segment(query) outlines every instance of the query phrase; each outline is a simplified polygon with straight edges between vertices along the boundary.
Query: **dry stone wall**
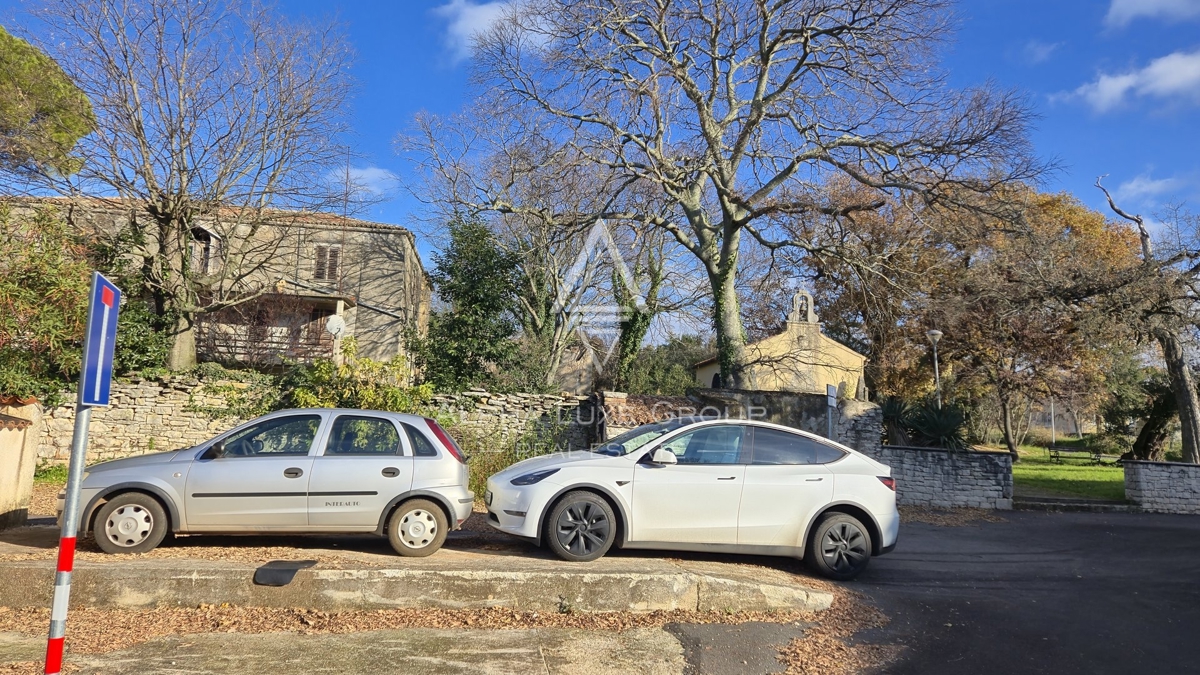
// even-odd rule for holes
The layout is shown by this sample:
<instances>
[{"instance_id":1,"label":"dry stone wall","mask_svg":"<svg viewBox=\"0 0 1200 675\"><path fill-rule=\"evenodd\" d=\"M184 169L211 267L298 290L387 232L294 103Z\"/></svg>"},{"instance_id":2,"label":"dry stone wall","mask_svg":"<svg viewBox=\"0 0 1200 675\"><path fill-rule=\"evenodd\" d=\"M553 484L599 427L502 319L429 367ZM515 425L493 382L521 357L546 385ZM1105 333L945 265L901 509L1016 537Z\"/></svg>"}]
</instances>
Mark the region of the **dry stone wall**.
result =
<instances>
[{"instance_id":1,"label":"dry stone wall","mask_svg":"<svg viewBox=\"0 0 1200 675\"><path fill-rule=\"evenodd\" d=\"M1127 499L1139 505L1143 511L1165 513L1190 514L1200 514L1200 465L1184 463L1124 460L1125 494Z\"/></svg>"},{"instance_id":2,"label":"dry stone wall","mask_svg":"<svg viewBox=\"0 0 1200 675\"><path fill-rule=\"evenodd\" d=\"M473 389L459 394L437 395L432 402L439 412L454 419L458 434L471 434L484 441L493 436L499 443L506 444L535 433L541 442L550 441L561 451L587 449L595 441L596 409L593 397L587 396L519 393L497 394L478 389Z\"/></svg>"},{"instance_id":3,"label":"dry stone wall","mask_svg":"<svg viewBox=\"0 0 1200 675\"><path fill-rule=\"evenodd\" d=\"M113 384L110 407L94 409L90 428L88 463L149 453L191 447L239 424L243 420L230 418L214 420L200 409L225 407L225 400L197 379L177 376L154 380L137 378ZM551 440L561 449L587 449L593 441L595 424L591 399L585 396L526 394L495 394L480 390L471 390L461 394L436 396L432 404L442 415L453 419L460 433L474 433L486 440L489 436L506 443L523 436L530 430L542 431L541 440ZM75 417L75 394L66 394L64 404L44 411L40 419L29 431L36 437L36 453L39 461L64 462L68 459Z\"/></svg>"},{"instance_id":4,"label":"dry stone wall","mask_svg":"<svg viewBox=\"0 0 1200 675\"><path fill-rule=\"evenodd\" d=\"M111 392L111 406L93 409L89 436L88 463L142 454L187 448L241 423L236 419L213 420L206 414L193 410L194 406L221 406L225 403L222 397L203 393L201 382L193 378L170 377L161 379L134 378L128 381L114 381ZM64 396L67 403L44 411L37 428L37 456L40 461L63 462L69 459L71 439L75 420L75 395L71 393Z\"/></svg>"}]
</instances>

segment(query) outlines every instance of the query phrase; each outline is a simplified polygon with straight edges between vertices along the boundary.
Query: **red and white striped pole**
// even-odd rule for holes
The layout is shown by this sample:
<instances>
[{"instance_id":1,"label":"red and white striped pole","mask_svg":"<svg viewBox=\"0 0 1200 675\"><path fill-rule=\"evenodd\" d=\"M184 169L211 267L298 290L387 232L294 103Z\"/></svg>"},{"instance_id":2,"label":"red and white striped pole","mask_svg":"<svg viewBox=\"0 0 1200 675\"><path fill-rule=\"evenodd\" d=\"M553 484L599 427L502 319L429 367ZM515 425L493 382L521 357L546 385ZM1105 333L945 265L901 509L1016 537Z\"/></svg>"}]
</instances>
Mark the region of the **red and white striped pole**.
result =
<instances>
[{"instance_id":1,"label":"red and white striped pole","mask_svg":"<svg viewBox=\"0 0 1200 675\"><path fill-rule=\"evenodd\" d=\"M87 321L88 331L85 337L83 364L77 394L76 412L61 527L61 534L44 671L48 675L58 675L62 670L66 621L77 536L80 522L80 496L84 470L92 405L107 405L108 387L104 385L105 376L111 377L112 344L107 344L107 329L112 328L115 337L115 327L109 326L117 311L117 296L113 289L98 273L94 273ZM92 329L96 321L100 319L97 350L92 349ZM90 370L95 387L90 391L85 388Z\"/></svg>"},{"instance_id":2,"label":"red and white striped pole","mask_svg":"<svg viewBox=\"0 0 1200 675\"><path fill-rule=\"evenodd\" d=\"M91 406L77 405L62 524L60 543L52 605L44 674L55 675L61 672L64 650L65 630L72 572L75 554L76 537L79 530L80 508L79 502L91 412Z\"/></svg>"}]
</instances>

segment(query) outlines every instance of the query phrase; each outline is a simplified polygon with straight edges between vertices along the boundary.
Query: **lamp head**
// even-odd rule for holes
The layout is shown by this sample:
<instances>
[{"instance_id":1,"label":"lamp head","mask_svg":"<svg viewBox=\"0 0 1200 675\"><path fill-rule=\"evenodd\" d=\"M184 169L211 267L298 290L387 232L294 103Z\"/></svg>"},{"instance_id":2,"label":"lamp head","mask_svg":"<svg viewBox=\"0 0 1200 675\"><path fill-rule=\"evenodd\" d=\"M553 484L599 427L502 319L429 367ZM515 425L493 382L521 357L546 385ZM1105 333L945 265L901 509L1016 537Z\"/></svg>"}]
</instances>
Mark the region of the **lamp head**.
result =
<instances>
[{"instance_id":1,"label":"lamp head","mask_svg":"<svg viewBox=\"0 0 1200 675\"><path fill-rule=\"evenodd\" d=\"M930 329L926 334L931 343L936 346L939 341L943 335L941 331L934 329Z\"/></svg>"}]
</instances>

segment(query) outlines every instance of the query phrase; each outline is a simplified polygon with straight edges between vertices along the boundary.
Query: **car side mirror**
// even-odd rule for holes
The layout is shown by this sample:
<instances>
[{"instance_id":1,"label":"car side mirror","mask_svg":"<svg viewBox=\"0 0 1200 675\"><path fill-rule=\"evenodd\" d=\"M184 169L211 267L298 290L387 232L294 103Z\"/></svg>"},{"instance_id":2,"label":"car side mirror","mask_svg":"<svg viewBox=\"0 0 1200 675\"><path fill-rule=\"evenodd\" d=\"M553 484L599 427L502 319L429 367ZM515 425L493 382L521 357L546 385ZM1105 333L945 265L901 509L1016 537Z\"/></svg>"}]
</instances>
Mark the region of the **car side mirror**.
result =
<instances>
[{"instance_id":1,"label":"car side mirror","mask_svg":"<svg viewBox=\"0 0 1200 675\"><path fill-rule=\"evenodd\" d=\"M223 439L222 441L218 441L205 450L199 459L214 459L222 457L225 453L225 445Z\"/></svg>"},{"instance_id":2,"label":"car side mirror","mask_svg":"<svg viewBox=\"0 0 1200 675\"><path fill-rule=\"evenodd\" d=\"M674 465L678 463L678 460L675 454L668 450L660 447L654 450L651 455L651 463L659 465Z\"/></svg>"}]
</instances>

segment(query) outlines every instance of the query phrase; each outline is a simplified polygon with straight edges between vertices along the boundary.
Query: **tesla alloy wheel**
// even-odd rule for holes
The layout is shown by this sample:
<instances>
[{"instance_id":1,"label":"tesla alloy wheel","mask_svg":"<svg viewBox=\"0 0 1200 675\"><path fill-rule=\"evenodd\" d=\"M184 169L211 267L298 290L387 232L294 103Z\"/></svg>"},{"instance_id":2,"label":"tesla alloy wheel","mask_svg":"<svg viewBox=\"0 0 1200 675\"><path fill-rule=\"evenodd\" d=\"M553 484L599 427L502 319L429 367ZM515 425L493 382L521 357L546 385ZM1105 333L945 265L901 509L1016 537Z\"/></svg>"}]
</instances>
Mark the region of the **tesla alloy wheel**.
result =
<instances>
[{"instance_id":1,"label":"tesla alloy wheel","mask_svg":"<svg viewBox=\"0 0 1200 675\"><path fill-rule=\"evenodd\" d=\"M586 562L600 558L611 548L616 536L616 522L612 509L604 499L591 492L578 491L569 493L557 502L548 517L546 539L551 549L564 560L575 562Z\"/></svg>"},{"instance_id":2,"label":"tesla alloy wheel","mask_svg":"<svg viewBox=\"0 0 1200 675\"><path fill-rule=\"evenodd\" d=\"M868 531L858 519L843 513L830 513L823 517L814 529L811 539L806 549L805 558L809 567L826 577L837 580L851 580L864 570L870 561L872 544Z\"/></svg>"},{"instance_id":3,"label":"tesla alloy wheel","mask_svg":"<svg viewBox=\"0 0 1200 675\"><path fill-rule=\"evenodd\" d=\"M388 524L388 535L389 541L396 552L403 556L412 557L425 557L439 550L447 537L448 527L446 515L440 507L432 502L422 499L415 499L402 504L392 515Z\"/></svg>"},{"instance_id":4,"label":"tesla alloy wheel","mask_svg":"<svg viewBox=\"0 0 1200 675\"><path fill-rule=\"evenodd\" d=\"M143 493L127 492L114 497L101 507L93 524L95 541L101 549L109 553L145 553L157 547L165 537L168 529L168 518L162 506L155 498Z\"/></svg>"}]
</instances>

